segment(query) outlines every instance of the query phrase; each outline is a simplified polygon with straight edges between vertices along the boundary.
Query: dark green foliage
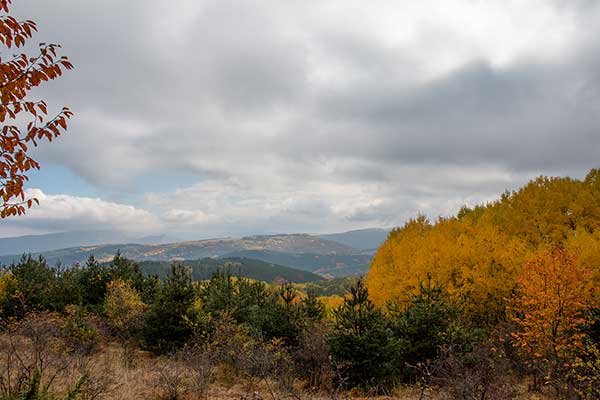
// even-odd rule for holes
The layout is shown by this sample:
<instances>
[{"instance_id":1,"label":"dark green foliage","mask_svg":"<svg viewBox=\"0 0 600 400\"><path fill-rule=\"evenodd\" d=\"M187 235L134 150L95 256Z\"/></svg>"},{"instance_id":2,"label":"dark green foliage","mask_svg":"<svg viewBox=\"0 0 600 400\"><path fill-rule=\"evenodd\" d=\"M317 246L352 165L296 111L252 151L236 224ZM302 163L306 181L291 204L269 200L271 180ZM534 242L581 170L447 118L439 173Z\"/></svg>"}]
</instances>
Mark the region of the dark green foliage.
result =
<instances>
[{"instance_id":1,"label":"dark green foliage","mask_svg":"<svg viewBox=\"0 0 600 400\"><path fill-rule=\"evenodd\" d=\"M196 260L186 260L181 263L192 268L192 278L195 280L203 280L210 279L212 275L218 272L227 273L267 282L274 282L285 281L299 283L316 281L322 279L320 276L309 272L263 261L246 258L225 258L221 259L207 258ZM163 261L143 261L138 264L145 275L157 275L164 278L168 273L169 269L169 262Z\"/></svg>"},{"instance_id":2,"label":"dark green foliage","mask_svg":"<svg viewBox=\"0 0 600 400\"><path fill-rule=\"evenodd\" d=\"M70 304L79 305L84 305L84 293L86 288L80 284L80 270L78 267L68 269L59 267L55 270L56 276L52 290L52 309L58 311L64 311L65 307Z\"/></svg>"},{"instance_id":3,"label":"dark green foliage","mask_svg":"<svg viewBox=\"0 0 600 400\"><path fill-rule=\"evenodd\" d=\"M315 272L315 271L324 272L335 277L354 276L361 276L368 272L370 263L372 259L372 254L352 254L352 255L337 253L338 254L295 253L266 250L243 250L227 254L232 257L260 260L301 270Z\"/></svg>"},{"instance_id":4,"label":"dark green foliage","mask_svg":"<svg viewBox=\"0 0 600 400\"><path fill-rule=\"evenodd\" d=\"M108 283L114 280L120 279L129 282L138 292L143 293L146 291L155 292L155 290L142 273L138 264L121 256L118 252L109 264L99 264L92 255L88 260L83 268L78 268L80 282L80 286L84 289L83 298L83 303L89 306L97 307L103 303Z\"/></svg>"},{"instance_id":5,"label":"dark green foliage","mask_svg":"<svg viewBox=\"0 0 600 400\"><path fill-rule=\"evenodd\" d=\"M208 313L216 316L226 314L232 317L237 323L246 325L253 335L267 339L278 338L284 338L289 342L295 342L299 331L301 317L301 309L295 302L296 295L293 288L288 285L283 286L277 293L271 290L262 282L253 281L240 277L234 277L230 274L218 272L209 281L205 282L200 294L203 306Z\"/></svg>"},{"instance_id":6,"label":"dark green foliage","mask_svg":"<svg viewBox=\"0 0 600 400\"><path fill-rule=\"evenodd\" d=\"M458 311L444 300L441 287L429 284L426 286L421 283L419 293L413 297L408 305L400 312L396 311L393 323L394 334L400 339L403 349L403 361L409 365L415 365L420 362L434 359L438 356L440 349L446 338L446 333L452 322L458 315Z\"/></svg>"},{"instance_id":7,"label":"dark green foliage","mask_svg":"<svg viewBox=\"0 0 600 400\"><path fill-rule=\"evenodd\" d=\"M96 307L102 304L106 291L106 287L112 278L109 269L97 262L97 260L91 255L84 267L79 269L79 284L84 289L83 294L83 303L90 306Z\"/></svg>"},{"instance_id":8,"label":"dark green foliage","mask_svg":"<svg viewBox=\"0 0 600 400\"><path fill-rule=\"evenodd\" d=\"M29 383L27 391L23 395L23 400L35 400L39 399L39 393L41 377L41 373L39 369L36 369L30 382Z\"/></svg>"},{"instance_id":9,"label":"dark green foliage","mask_svg":"<svg viewBox=\"0 0 600 400\"><path fill-rule=\"evenodd\" d=\"M146 304L151 304L155 302L160 292L161 282L159 277L155 275L151 275L146 277L143 282L142 288L139 291L142 301Z\"/></svg>"},{"instance_id":10,"label":"dark green foliage","mask_svg":"<svg viewBox=\"0 0 600 400\"><path fill-rule=\"evenodd\" d=\"M349 296L345 297L344 304L334 311L335 320L333 330L329 337L329 343L335 367L339 370L342 378L342 383L350 387L357 386L365 388L369 387L382 389L393 385L398 380L400 364L398 364L400 349L398 341L394 338L393 333L384 314L373 305L368 296L368 292L361 279L350 289Z\"/></svg>"},{"instance_id":11,"label":"dark green foliage","mask_svg":"<svg viewBox=\"0 0 600 400\"><path fill-rule=\"evenodd\" d=\"M413 296L408 304L400 312L397 307L391 306L390 314L392 315L392 329L401 346L402 363L404 367L402 376L405 381L413 381L423 378L419 376L419 365L430 364L438 358L442 351L451 353L457 356L470 352L482 339L482 334L481 330L468 325L459 318L459 310L447 300L441 287L433 284L429 281L426 285L421 284L419 293Z\"/></svg>"},{"instance_id":12,"label":"dark green foliage","mask_svg":"<svg viewBox=\"0 0 600 400\"><path fill-rule=\"evenodd\" d=\"M196 290L192 282L191 271L185 266L174 263L171 267L171 272L162 285L157 296L156 302L152 304L146 317L143 330L144 346L155 353L168 353L182 347L193 333L193 328L186 321L186 316L196 297Z\"/></svg>"},{"instance_id":13,"label":"dark green foliage","mask_svg":"<svg viewBox=\"0 0 600 400\"><path fill-rule=\"evenodd\" d=\"M14 310L20 314L16 316L23 317L22 313L37 310L52 309L52 290L55 284L56 278L55 270L49 267L43 258L34 259L30 256L23 256L19 263L11 265L9 269L17 280L18 285L17 289L22 300L22 310Z\"/></svg>"},{"instance_id":14,"label":"dark green foliage","mask_svg":"<svg viewBox=\"0 0 600 400\"><path fill-rule=\"evenodd\" d=\"M73 386L68 388L67 395L66 394L65 400L75 400L78 396L78 395L82 393L82 390L87 382L90 380L90 375L89 371L85 371L82 375L75 383Z\"/></svg>"},{"instance_id":15,"label":"dark green foliage","mask_svg":"<svg viewBox=\"0 0 600 400\"><path fill-rule=\"evenodd\" d=\"M138 263L125 258L118 252L108 266L111 281L119 279L130 283L133 288L140 292L144 291L146 278L141 271L140 267Z\"/></svg>"},{"instance_id":16,"label":"dark green foliage","mask_svg":"<svg viewBox=\"0 0 600 400\"><path fill-rule=\"evenodd\" d=\"M319 301L317 297L312 290L309 290L306 297L301 300L301 311L305 317L309 320L314 321L320 321L324 318L325 314L325 308L323 304Z\"/></svg>"},{"instance_id":17,"label":"dark green foliage","mask_svg":"<svg viewBox=\"0 0 600 400\"><path fill-rule=\"evenodd\" d=\"M94 311L99 311L104 300L108 283L113 280L120 279L130 282L133 287L140 292L144 301L150 302L155 299L159 282L156 277L146 277L140 270L138 264L124 258L117 254L111 263L100 264L92 255L84 266L75 266L67 268L61 266L50 267L43 258L35 259L30 256L23 256L19 263L11 265L6 270L16 278L16 286L8 288L11 292L5 296L5 304L1 304L2 310L2 317L13 317L22 318L28 311L43 310L64 312L66 306L71 304L83 306Z\"/></svg>"}]
</instances>

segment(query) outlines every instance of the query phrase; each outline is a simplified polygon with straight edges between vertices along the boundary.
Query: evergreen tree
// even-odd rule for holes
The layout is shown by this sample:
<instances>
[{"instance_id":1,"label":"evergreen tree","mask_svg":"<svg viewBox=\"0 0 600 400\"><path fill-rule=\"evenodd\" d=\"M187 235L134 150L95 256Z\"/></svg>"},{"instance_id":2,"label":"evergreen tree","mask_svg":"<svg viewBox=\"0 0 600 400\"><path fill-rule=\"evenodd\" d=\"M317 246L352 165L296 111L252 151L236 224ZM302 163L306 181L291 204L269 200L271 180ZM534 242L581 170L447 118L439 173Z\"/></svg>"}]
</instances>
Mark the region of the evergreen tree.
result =
<instances>
[{"instance_id":1,"label":"evergreen tree","mask_svg":"<svg viewBox=\"0 0 600 400\"><path fill-rule=\"evenodd\" d=\"M143 333L145 347L157 353L166 353L171 352L183 346L193 333L191 326L186 321L186 316L196 297L196 290L192 282L190 269L180 264L173 263L170 273L160 290L155 303L151 306L146 318Z\"/></svg>"},{"instance_id":2,"label":"evergreen tree","mask_svg":"<svg viewBox=\"0 0 600 400\"><path fill-rule=\"evenodd\" d=\"M302 298L301 305L302 312L305 318L310 321L320 321L324 318L325 314L325 308L322 302L320 301L312 290L308 290L306 297Z\"/></svg>"},{"instance_id":3,"label":"evergreen tree","mask_svg":"<svg viewBox=\"0 0 600 400\"><path fill-rule=\"evenodd\" d=\"M107 286L112 279L109 269L104 266L100 265L92 254L88 259L85 265L81 268L79 276L80 285L83 291L83 300L84 304L96 308L100 307L104 300Z\"/></svg>"},{"instance_id":4,"label":"evergreen tree","mask_svg":"<svg viewBox=\"0 0 600 400\"><path fill-rule=\"evenodd\" d=\"M392 322L394 334L399 340L402 347L402 359L404 367L403 379L413 380L415 372L414 367L421 363L434 360L438 357L440 350L447 340L447 333L451 326L458 316L458 310L448 304L443 295L443 291L440 286L431 284L431 280L426 284L421 284L419 293L414 295L402 311L392 308L391 313L394 317Z\"/></svg>"},{"instance_id":5,"label":"evergreen tree","mask_svg":"<svg viewBox=\"0 0 600 400\"><path fill-rule=\"evenodd\" d=\"M344 303L334 311L334 322L333 331L329 337L329 342L334 363L341 374L346 385L376 388L383 388L394 384L397 379L399 368L399 348L398 343L393 336L385 316L380 310L376 308L369 298L368 292L361 279L350 290L349 296L344 299Z\"/></svg>"},{"instance_id":6,"label":"evergreen tree","mask_svg":"<svg viewBox=\"0 0 600 400\"><path fill-rule=\"evenodd\" d=\"M22 303L22 309L20 313L37 310L52 309L52 298L51 294L56 280L55 271L49 267L45 260L41 257L37 260L31 257L31 255L25 256L24 254L19 263L12 265L8 268L16 279L18 292ZM24 315L17 315L21 317Z\"/></svg>"}]
</instances>

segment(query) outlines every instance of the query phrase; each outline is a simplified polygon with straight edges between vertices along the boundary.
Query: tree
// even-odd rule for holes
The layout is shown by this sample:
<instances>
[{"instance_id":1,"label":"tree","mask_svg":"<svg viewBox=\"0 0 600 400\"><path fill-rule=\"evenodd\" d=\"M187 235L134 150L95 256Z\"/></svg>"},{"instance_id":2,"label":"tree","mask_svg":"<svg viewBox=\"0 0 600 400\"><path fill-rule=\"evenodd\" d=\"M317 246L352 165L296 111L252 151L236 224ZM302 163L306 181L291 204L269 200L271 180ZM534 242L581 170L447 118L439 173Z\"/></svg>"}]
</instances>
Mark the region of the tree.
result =
<instances>
[{"instance_id":1,"label":"tree","mask_svg":"<svg viewBox=\"0 0 600 400\"><path fill-rule=\"evenodd\" d=\"M29 92L44 82L60 77L65 69L70 70L73 66L66 57L57 56L58 44L40 43L38 52L32 55L24 53L6 55L7 51L22 48L37 30L36 22L29 20L19 21L9 14L10 0L0 0L0 12L6 13L0 16L0 44L4 47L4 51L0 50L0 123L3 124L0 129L0 218L24 214L34 203L38 203L38 199L25 197L24 185L28 178L28 171L41 167L28 153L31 145L37 146L38 142L44 140L51 141L67 129L67 121L73 113L65 107L51 118L48 114L48 107L45 101L28 99Z\"/></svg>"},{"instance_id":2,"label":"tree","mask_svg":"<svg viewBox=\"0 0 600 400\"><path fill-rule=\"evenodd\" d=\"M112 281L108 284L104 302L104 313L108 320L109 325L112 329L114 334L122 340L126 364L130 363L134 348L134 344L138 341L143 325L143 318L148 306L142 302L139 294L128 281L118 279Z\"/></svg>"},{"instance_id":3,"label":"tree","mask_svg":"<svg viewBox=\"0 0 600 400\"><path fill-rule=\"evenodd\" d=\"M586 313L593 305L594 287L590 280L590 271L581 267L577 256L559 247L555 247L549 250L540 252L533 260L526 264L521 275L517 279L519 296L515 299L513 310L515 314L513 320L517 326L517 331L513 332L514 344L524 357L528 365L537 377L543 377L546 382L554 384L557 389L561 386L563 378L584 347L585 334L583 330L587 322Z\"/></svg>"},{"instance_id":4,"label":"tree","mask_svg":"<svg viewBox=\"0 0 600 400\"><path fill-rule=\"evenodd\" d=\"M141 300L138 292L133 288L129 282L119 279L110 282L107 287L107 291L104 303L104 312L108 319L110 325L118 335L126 339L137 331L141 326L142 322L142 317L147 307Z\"/></svg>"},{"instance_id":5,"label":"tree","mask_svg":"<svg viewBox=\"0 0 600 400\"><path fill-rule=\"evenodd\" d=\"M111 271L106 267L102 265L91 255L81 269L79 275L79 284L83 291L83 303L87 306L97 307L101 305L104 300L107 285L112 280Z\"/></svg>"},{"instance_id":6,"label":"tree","mask_svg":"<svg viewBox=\"0 0 600 400\"><path fill-rule=\"evenodd\" d=\"M21 303L23 307L21 314L17 317L23 317L26 312L48 310L52 309L52 293L56 280L55 272L47 263L43 258L35 259L30 256L23 256L19 263L11 265L9 269L16 279Z\"/></svg>"},{"instance_id":7,"label":"tree","mask_svg":"<svg viewBox=\"0 0 600 400\"><path fill-rule=\"evenodd\" d=\"M156 353L168 353L182 347L193 334L193 330L186 317L193 305L196 298L196 289L192 281L190 269L180 264L173 263L170 273L161 288L155 303L151 305L144 321L143 334L145 347Z\"/></svg>"},{"instance_id":8,"label":"tree","mask_svg":"<svg viewBox=\"0 0 600 400\"><path fill-rule=\"evenodd\" d=\"M399 346L388 326L388 322L384 314L371 302L367 289L361 279L350 290L342 305L334 311L334 325L328 341L331 348L332 359L341 376L342 383L350 387L357 386L365 388L369 387L379 389L393 385L399 375Z\"/></svg>"},{"instance_id":9,"label":"tree","mask_svg":"<svg viewBox=\"0 0 600 400\"><path fill-rule=\"evenodd\" d=\"M402 359L409 367L405 372L404 379L412 379L415 372L414 367L421 363L436 359L443 345L446 341L448 331L452 324L458 318L458 310L448 303L440 286L434 285L429 281L427 285L421 283L419 293L411 298L410 302L401 311L392 309L392 315L394 315L393 328L395 335L402 345Z\"/></svg>"}]
</instances>

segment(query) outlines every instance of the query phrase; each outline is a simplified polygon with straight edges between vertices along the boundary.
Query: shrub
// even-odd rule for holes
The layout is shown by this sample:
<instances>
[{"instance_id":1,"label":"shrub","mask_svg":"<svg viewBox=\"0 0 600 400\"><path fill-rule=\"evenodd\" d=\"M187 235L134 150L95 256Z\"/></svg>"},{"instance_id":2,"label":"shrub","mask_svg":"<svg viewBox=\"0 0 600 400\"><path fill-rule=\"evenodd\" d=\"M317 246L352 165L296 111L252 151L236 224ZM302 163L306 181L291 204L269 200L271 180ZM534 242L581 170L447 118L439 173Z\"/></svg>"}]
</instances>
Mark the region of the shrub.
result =
<instances>
[{"instance_id":1,"label":"shrub","mask_svg":"<svg viewBox=\"0 0 600 400\"><path fill-rule=\"evenodd\" d=\"M300 378L305 380L308 387L313 390L329 390L333 389L333 371L330 358L331 354L329 344L327 340L330 331L326 324L319 322L309 322L302 331L299 339L299 343L293 354L296 367L296 373Z\"/></svg>"},{"instance_id":2,"label":"shrub","mask_svg":"<svg viewBox=\"0 0 600 400\"><path fill-rule=\"evenodd\" d=\"M476 400L508 400L516 398L516 380L511 371L510 364L499 347L488 345L478 345L469 352L463 353L444 352L439 360L433 365L433 382L440 384L444 398L453 399Z\"/></svg>"},{"instance_id":3,"label":"shrub","mask_svg":"<svg viewBox=\"0 0 600 400\"><path fill-rule=\"evenodd\" d=\"M63 331L65 336L65 347L69 352L84 354L90 354L96 351L98 347L100 336L96 325L92 322L90 316L81 307L73 305L68 305L65 310L66 316L63 327Z\"/></svg>"},{"instance_id":4,"label":"shrub","mask_svg":"<svg viewBox=\"0 0 600 400\"><path fill-rule=\"evenodd\" d=\"M300 304L301 312L304 318L308 321L322 321L325 316L325 308L324 304L320 301L313 290L308 290L306 296L302 299Z\"/></svg>"},{"instance_id":5,"label":"shrub","mask_svg":"<svg viewBox=\"0 0 600 400\"><path fill-rule=\"evenodd\" d=\"M571 383L573 391L583 399L595 399L600 398L600 347L591 341L586 341L583 348L576 357L566 379Z\"/></svg>"},{"instance_id":6,"label":"shrub","mask_svg":"<svg viewBox=\"0 0 600 400\"><path fill-rule=\"evenodd\" d=\"M29 399L34 400L50 398L52 392L61 391L57 386L60 380L70 379L68 385L67 398L84 397L91 393L91 373L86 369L75 364L76 358L69 355L64 351L68 346L64 334L64 322L56 314L46 313L30 313L27 317L18 322L12 322L4 327L4 334L0 338L0 394L0 398L13 399ZM97 385L94 392L98 392Z\"/></svg>"}]
</instances>

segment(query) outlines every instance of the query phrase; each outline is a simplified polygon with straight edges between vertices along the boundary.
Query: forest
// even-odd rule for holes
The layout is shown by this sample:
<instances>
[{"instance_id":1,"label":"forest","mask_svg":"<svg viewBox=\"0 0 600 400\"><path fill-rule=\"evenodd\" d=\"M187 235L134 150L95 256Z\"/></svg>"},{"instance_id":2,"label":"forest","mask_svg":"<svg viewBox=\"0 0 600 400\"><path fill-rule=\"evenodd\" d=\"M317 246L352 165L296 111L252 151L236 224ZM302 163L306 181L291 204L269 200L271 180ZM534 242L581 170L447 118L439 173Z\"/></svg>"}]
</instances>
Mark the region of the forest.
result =
<instances>
[{"instance_id":1,"label":"forest","mask_svg":"<svg viewBox=\"0 0 600 400\"><path fill-rule=\"evenodd\" d=\"M0 277L0 313L2 324L0 342L0 399L152 398L163 399L212 398L334 398L390 396L394 398L475 399L549 398L592 399L600 397L600 304L598 294L600 247L600 170L591 170L584 179L538 177L517 191L504 193L497 201L472 208L465 207L455 216L431 222L421 215L392 231L378 251L366 277L298 284L274 284L234 275L230 269L216 269L211 277L193 277L191 268L175 262L160 277L142 270L139 264L117 254L112 262L100 264L92 256L83 266L50 266L43 260L25 256L20 261L3 267Z\"/></svg>"}]
</instances>

